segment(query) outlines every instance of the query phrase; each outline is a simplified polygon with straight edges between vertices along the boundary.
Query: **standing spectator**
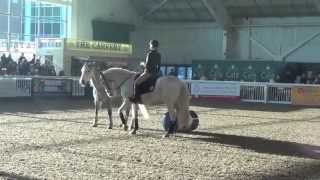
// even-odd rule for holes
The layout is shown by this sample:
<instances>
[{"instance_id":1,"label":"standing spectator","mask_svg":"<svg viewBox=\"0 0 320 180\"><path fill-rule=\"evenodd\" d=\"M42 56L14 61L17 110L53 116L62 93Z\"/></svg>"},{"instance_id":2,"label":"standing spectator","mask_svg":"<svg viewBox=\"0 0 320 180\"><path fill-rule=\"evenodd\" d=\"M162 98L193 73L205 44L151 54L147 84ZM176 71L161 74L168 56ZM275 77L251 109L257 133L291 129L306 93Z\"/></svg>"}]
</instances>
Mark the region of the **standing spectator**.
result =
<instances>
[{"instance_id":1,"label":"standing spectator","mask_svg":"<svg viewBox=\"0 0 320 180\"><path fill-rule=\"evenodd\" d=\"M2 67L4 67L6 60L6 55L3 53L1 57L1 63L0 63Z\"/></svg>"},{"instance_id":2,"label":"standing spectator","mask_svg":"<svg viewBox=\"0 0 320 180\"><path fill-rule=\"evenodd\" d=\"M31 65L35 64L36 60L36 56L37 55L33 54L33 57L29 63L29 64L33 64Z\"/></svg>"},{"instance_id":3,"label":"standing spectator","mask_svg":"<svg viewBox=\"0 0 320 180\"><path fill-rule=\"evenodd\" d=\"M313 84L320 84L320 72L315 78Z\"/></svg>"},{"instance_id":4,"label":"standing spectator","mask_svg":"<svg viewBox=\"0 0 320 180\"><path fill-rule=\"evenodd\" d=\"M40 75L41 71L41 68L40 59L37 59L35 64L33 65L34 75Z\"/></svg>"},{"instance_id":5,"label":"standing spectator","mask_svg":"<svg viewBox=\"0 0 320 180\"><path fill-rule=\"evenodd\" d=\"M25 58L24 53L21 53L21 54L18 60L18 64L21 64Z\"/></svg>"},{"instance_id":6,"label":"standing spectator","mask_svg":"<svg viewBox=\"0 0 320 180\"><path fill-rule=\"evenodd\" d=\"M17 63L16 62L12 60L12 62L11 60L8 64L8 68L7 71L9 75L16 75L17 73Z\"/></svg>"},{"instance_id":7,"label":"standing spectator","mask_svg":"<svg viewBox=\"0 0 320 180\"><path fill-rule=\"evenodd\" d=\"M4 66L7 67L10 61L13 61L11 54L9 53L8 57L6 58Z\"/></svg>"},{"instance_id":8,"label":"standing spectator","mask_svg":"<svg viewBox=\"0 0 320 180\"><path fill-rule=\"evenodd\" d=\"M49 75L52 76L56 76L57 74L55 70L55 68L51 59L51 62L49 59L48 61Z\"/></svg>"},{"instance_id":9,"label":"standing spectator","mask_svg":"<svg viewBox=\"0 0 320 180\"><path fill-rule=\"evenodd\" d=\"M30 71L30 68L29 63L28 63L26 58L23 58L22 61L21 65L21 69L19 70L21 70L20 75L28 75Z\"/></svg>"}]
</instances>

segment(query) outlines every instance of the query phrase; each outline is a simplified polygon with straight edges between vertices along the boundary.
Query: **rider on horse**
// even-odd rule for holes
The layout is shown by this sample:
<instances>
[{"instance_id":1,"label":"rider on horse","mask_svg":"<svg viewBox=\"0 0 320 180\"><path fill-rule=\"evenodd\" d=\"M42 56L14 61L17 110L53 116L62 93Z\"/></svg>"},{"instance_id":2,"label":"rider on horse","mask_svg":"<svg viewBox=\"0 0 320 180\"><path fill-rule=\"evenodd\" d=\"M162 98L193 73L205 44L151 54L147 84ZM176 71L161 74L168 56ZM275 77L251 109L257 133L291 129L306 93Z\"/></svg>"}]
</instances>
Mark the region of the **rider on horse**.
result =
<instances>
[{"instance_id":1,"label":"rider on horse","mask_svg":"<svg viewBox=\"0 0 320 180\"><path fill-rule=\"evenodd\" d=\"M156 40L151 40L149 43L149 52L147 53L145 67L144 71L136 80L134 86L134 96L128 99L134 103L136 103L140 102L140 98L139 85L146 81L150 78L158 76L160 70L161 58L161 54L157 51L159 44L160 43Z\"/></svg>"}]
</instances>

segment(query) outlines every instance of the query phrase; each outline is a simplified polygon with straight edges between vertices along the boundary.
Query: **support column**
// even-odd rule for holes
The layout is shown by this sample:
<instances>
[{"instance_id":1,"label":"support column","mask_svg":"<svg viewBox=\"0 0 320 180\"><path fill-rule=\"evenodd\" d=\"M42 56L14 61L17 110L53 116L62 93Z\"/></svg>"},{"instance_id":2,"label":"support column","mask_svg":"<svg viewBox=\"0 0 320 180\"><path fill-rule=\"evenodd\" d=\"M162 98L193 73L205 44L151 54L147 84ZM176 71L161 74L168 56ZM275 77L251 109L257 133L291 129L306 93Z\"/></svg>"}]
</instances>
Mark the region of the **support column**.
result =
<instances>
[{"instance_id":1,"label":"support column","mask_svg":"<svg viewBox=\"0 0 320 180\"><path fill-rule=\"evenodd\" d=\"M24 16L24 34L29 36L24 36L24 41L31 41L31 15L32 17L31 9L32 11L31 1L26 1L25 4L24 12L22 13L24 13L23 18Z\"/></svg>"},{"instance_id":2,"label":"support column","mask_svg":"<svg viewBox=\"0 0 320 180\"><path fill-rule=\"evenodd\" d=\"M232 27L232 19L226 9L221 0L209 0L211 1L205 0L201 0L203 5L207 9L209 14L214 18L216 22L223 30L222 52L225 59L229 59L232 57L234 46L236 39L236 32Z\"/></svg>"}]
</instances>

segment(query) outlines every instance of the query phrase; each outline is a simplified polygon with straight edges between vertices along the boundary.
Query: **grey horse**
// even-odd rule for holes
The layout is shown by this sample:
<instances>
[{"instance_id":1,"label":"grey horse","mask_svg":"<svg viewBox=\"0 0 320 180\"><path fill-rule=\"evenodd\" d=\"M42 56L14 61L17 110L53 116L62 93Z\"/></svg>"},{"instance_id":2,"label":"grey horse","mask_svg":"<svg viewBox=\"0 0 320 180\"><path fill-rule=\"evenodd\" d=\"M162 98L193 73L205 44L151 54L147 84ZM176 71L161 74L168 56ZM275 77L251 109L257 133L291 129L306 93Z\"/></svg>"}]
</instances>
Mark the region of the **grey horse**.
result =
<instances>
[{"instance_id":1,"label":"grey horse","mask_svg":"<svg viewBox=\"0 0 320 180\"><path fill-rule=\"evenodd\" d=\"M93 93L95 108L95 118L92 125L93 127L97 127L98 123L98 113L99 111L102 107L102 105L105 105L108 111L109 121L109 123L107 119L105 123L109 124L108 129L112 129L113 128L112 107L112 99L114 99L110 97L105 90L105 87L101 84L103 83L100 77L99 70L99 68L97 64L92 62L86 62L83 66L81 70L82 73L80 79L79 78L79 83L84 86L85 84L90 83L90 85L93 89ZM122 114L121 118L122 124L123 124L125 129L127 129L127 119L129 115L130 111L130 108L125 109L126 117ZM86 76L83 75L86 74Z\"/></svg>"}]
</instances>

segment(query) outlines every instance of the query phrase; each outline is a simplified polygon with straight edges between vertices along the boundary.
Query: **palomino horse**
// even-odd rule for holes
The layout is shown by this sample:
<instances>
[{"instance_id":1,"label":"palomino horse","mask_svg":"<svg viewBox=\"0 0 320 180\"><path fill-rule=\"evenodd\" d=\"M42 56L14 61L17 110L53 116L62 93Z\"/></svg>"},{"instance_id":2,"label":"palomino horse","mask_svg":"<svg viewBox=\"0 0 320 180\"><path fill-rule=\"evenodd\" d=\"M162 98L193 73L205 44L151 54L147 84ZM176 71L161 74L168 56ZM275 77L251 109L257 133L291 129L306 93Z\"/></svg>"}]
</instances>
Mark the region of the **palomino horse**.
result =
<instances>
[{"instance_id":1,"label":"palomino horse","mask_svg":"<svg viewBox=\"0 0 320 180\"><path fill-rule=\"evenodd\" d=\"M95 118L92 125L93 127L97 127L98 119L98 112L101 108L104 103L107 107L109 119L109 124L108 129L112 129L113 125L112 114L112 100L105 90L104 86L101 84L103 83L101 80L99 72L100 72L96 64L92 62L86 62L83 66L81 70L81 76L79 80L79 83L83 86L88 83L90 82L90 85L93 89L93 94L95 106ZM121 120L123 120L124 128L127 129L126 120L126 118L122 117L121 116ZM126 117L128 117L129 116L130 108L126 108ZM108 125L108 120L107 123Z\"/></svg>"},{"instance_id":2,"label":"palomino horse","mask_svg":"<svg viewBox=\"0 0 320 180\"><path fill-rule=\"evenodd\" d=\"M169 137L170 134L174 133L176 125L180 129L184 129L188 126L189 118L189 96L188 89L185 83L173 76L164 76L166 77L161 77L156 81L154 89L152 92L144 94L141 97L142 104L149 105L166 104L169 112L170 118L173 123L164 136L165 137ZM132 96L133 92L133 86L135 78L138 73L120 68L111 68L101 73L101 77L104 81L107 92L110 94L117 89L121 88L121 96L125 99L120 109L125 108L131 103L128 98ZM135 134L139 127L138 124L138 104L133 104L132 108L133 110L133 118L131 122L132 124L134 120L134 129L129 133Z\"/></svg>"}]
</instances>

